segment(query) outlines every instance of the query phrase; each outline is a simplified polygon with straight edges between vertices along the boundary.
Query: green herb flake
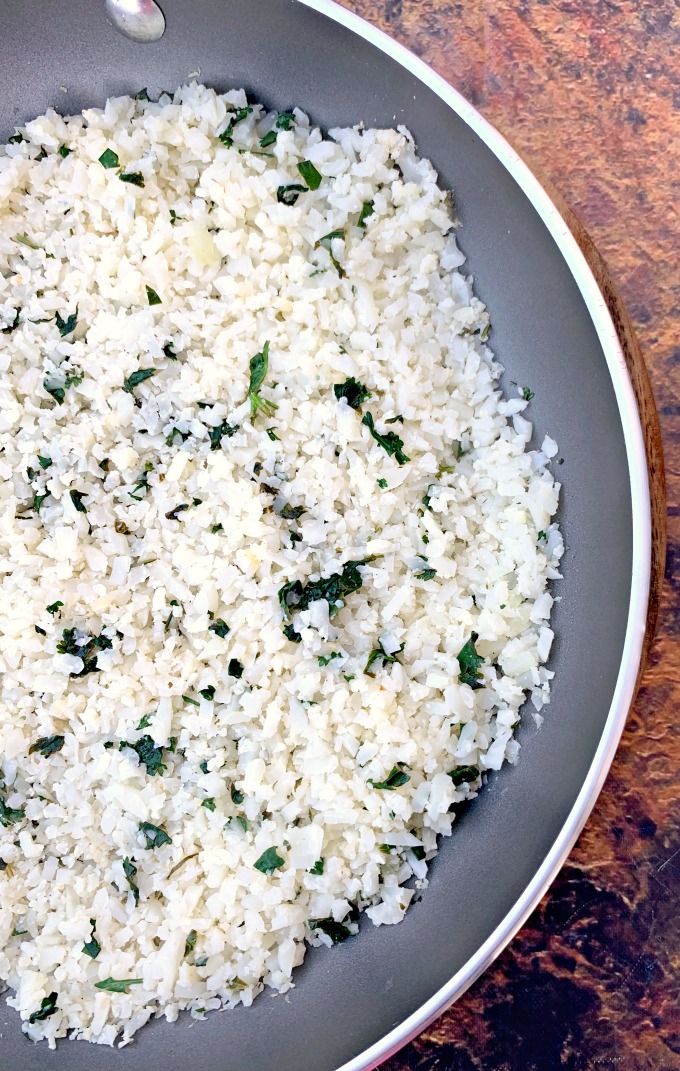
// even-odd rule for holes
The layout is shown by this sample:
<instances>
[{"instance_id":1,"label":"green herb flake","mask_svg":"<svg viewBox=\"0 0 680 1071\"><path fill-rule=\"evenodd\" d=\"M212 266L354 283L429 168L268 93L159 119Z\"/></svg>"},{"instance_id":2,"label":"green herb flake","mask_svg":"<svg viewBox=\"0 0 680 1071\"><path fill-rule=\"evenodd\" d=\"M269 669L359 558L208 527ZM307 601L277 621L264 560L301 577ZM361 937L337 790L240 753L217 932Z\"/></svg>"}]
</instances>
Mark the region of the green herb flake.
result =
<instances>
[{"instance_id":1,"label":"green herb flake","mask_svg":"<svg viewBox=\"0 0 680 1071\"><path fill-rule=\"evenodd\" d=\"M133 878L137 875L137 868L134 863L130 858L126 857L123 861L123 870L134 898L135 904L139 904L140 893L139 889Z\"/></svg>"},{"instance_id":2,"label":"green herb flake","mask_svg":"<svg viewBox=\"0 0 680 1071\"><path fill-rule=\"evenodd\" d=\"M298 520L301 516L307 512L306 508L302 506L291 506L290 504L286 503L281 510L279 515L284 519L289 520Z\"/></svg>"},{"instance_id":3,"label":"green herb flake","mask_svg":"<svg viewBox=\"0 0 680 1071\"><path fill-rule=\"evenodd\" d=\"M221 638L226 638L230 631L229 627L222 618L217 618L209 627L209 631L211 631Z\"/></svg>"},{"instance_id":4,"label":"green herb flake","mask_svg":"<svg viewBox=\"0 0 680 1071\"><path fill-rule=\"evenodd\" d=\"M468 685L473 689L478 689L483 686L479 679L481 675L480 668L484 663L484 658L478 654L475 648L475 644L478 638L478 634L473 631L470 638L463 647L457 656L460 669L460 682Z\"/></svg>"},{"instance_id":5,"label":"green herb flake","mask_svg":"<svg viewBox=\"0 0 680 1071\"><path fill-rule=\"evenodd\" d=\"M271 417L278 407L275 403L264 399L260 396L259 391L267 374L269 354L269 342L265 341L261 352L255 355L250 361L250 381L248 391L248 397L251 407L251 420L254 420L258 411L262 411L267 417Z\"/></svg>"},{"instance_id":6,"label":"green herb flake","mask_svg":"<svg viewBox=\"0 0 680 1071\"><path fill-rule=\"evenodd\" d=\"M318 859L310 870L309 873L315 876L320 876L324 874L324 867L325 863L324 858Z\"/></svg>"},{"instance_id":7,"label":"green herb flake","mask_svg":"<svg viewBox=\"0 0 680 1071\"><path fill-rule=\"evenodd\" d=\"M544 530L540 530L537 534L537 540L539 541L544 540L542 541L547 541L547 534Z\"/></svg>"},{"instance_id":8,"label":"green herb flake","mask_svg":"<svg viewBox=\"0 0 680 1071\"><path fill-rule=\"evenodd\" d=\"M76 490L70 490L69 495L76 511L82 513L87 513L87 509L83 503L83 499L87 496L87 492L83 492Z\"/></svg>"},{"instance_id":9,"label":"green herb flake","mask_svg":"<svg viewBox=\"0 0 680 1071\"><path fill-rule=\"evenodd\" d=\"M252 107L243 107L233 113L226 128L222 133L218 135L218 139L227 147L233 146L233 132L236 125L252 113Z\"/></svg>"},{"instance_id":10,"label":"green herb flake","mask_svg":"<svg viewBox=\"0 0 680 1071\"><path fill-rule=\"evenodd\" d=\"M454 785L459 786L465 783L469 783L478 780L480 776L480 772L478 768L474 766L460 766L449 772L448 776L452 779Z\"/></svg>"},{"instance_id":11,"label":"green herb flake","mask_svg":"<svg viewBox=\"0 0 680 1071\"><path fill-rule=\"evenodd\" d=\"M145 188L145 181L141 172L132 172L130 173L123 173L119 175L120 181L142 188Z\"/></svg>"},{"instance_id":12,"label":"green herb flake","mask_svg":"<svg viewBox=\"0 0 680 1071\"><path fill-rule=\"evenodd\" d=\"M415 574L415 578L427 581L432 580L437 574L437 570L433 568L427 568Z\"/></svg>"},{"instance_id":13,"label":"green herb flake","mask_svg":"<svg viewBox=\"0 0 680 1071\"><path fill-rule=\"evenodd\" d=\"M272 129L260 139L260 147L264 149L272 145L276 142L278 134L276 130Z\"/></svg>"},{"instance_id":14,"label":"green herb flake","mask_svg":"<svg viewBox=\"0 0 680 1071\"><path fill-rule=\"evenodd\" d=\"M370 778L368 782L374 789L386 791L393 791L410 781L410 775L403 771L407 764L399 761L392 769L387 778L383 781L376 781Z\"/></svg>"},{"instance_id":15,"label":"green herb flake","mask_svg":"<svg viewBox=\"0 0 680 1071\"><path fill-rule=\"evenodd\" d=\"M199 693L202 697L208 701L213 701L215 694L216 690L215 686L210 685L205 688L200 690Z\"/></svg>"},{"instance_id":16,"label":"green herb flake","mask_svg":"<svg viewBox=\"0 0 680 1071\"><path fill-rule=\"evenodd\" d=\"M172 341L170 341L164 345L162 350L164 355L169 359L173 361L177 361L177 355L174 349L174 345Z\"/></svg>"},{"instance_id":17,"label":"green herb flake","mask_svg":"<svg viewBox=\"0 0 680 1071\"><path fill-rule=\"evenodd\" d=\"M63 404L65 400L65 390L63 386L58 386L50 384L48 380L44 378L43 387L55 400L59 404Z\"/></svg>"},{"instance_id":18,"label":"green herb flake","mask_svg":"<svg viewBox=\"0 0 680 1071\"><path fill-rule=\"evenodd\" d=\"M382 489L387 489L388 485L388 481L384 478L380 478L376 481L378 486Z\"/></svg>"},{"instance_id":19,"label":"green herb flake","mask_svg":"<svg viewBox=\"0 0 680 1071\"><path fill-rule=\"evenodd\" d=\"M134 95L133 100L147 102L149 101L148 91L147 88L143 88Z\"/></svg>"},{"instance_id":20,"label":"green herb flake","mask_svg":"<svg viewBox=\"0 0 680 1071\"><path fill-rule=\"evenodd\" d=\"M25 817L25 810L23 807L19 808L14 808L7 806L6 802L0 796L0 823L3 827L7 828L11 825L21 822Z\"/></svg>"},{"instance_id":21,"label":"green herb flake","mask_svg":"<svg viewBox=\"0 0 680 1071\"><path fill-rule=\"evenodd\" d=\"M382 666L388 663L394 663L399 661L399 657L405 646L403 642L398 651L388 654L384 649L381 641L379 641L378 646L370 652L368 659L363 672L367 675L373 677L376 671L372 671L372 667L376 662L380 661Z\"/></svg>"},{"instance_id":22,"label":"green herb flake","mask_svg":"<svg viewBox=\"0 0 680 1071\"><path fill-rule=\"evenodd\" d=\"M42 999L40 1009L29 1016L28 1021L31 1025L40 1021L44 1021L57 1012L57 1005L58 993L52 992L49 996Z\"/></svg>"},{"instance_id":23,"label":"green herb flake","mask_svg":"<svg viewBox=\"0 0 680 1071\"><path fill-rule=\"evenodd\" d=\"M15 312L14 320L0 331L0 333L10 334L17 329L21 322L20 317L21 309L15 308L14 312Z\"/></svg>"},{"instance_id":24,"label":"green herb flake","mask_svg":"<svg viewBox=\"0 0 680 1071\"><path fill-rule=\"evenodd\" d=\"M184 956L187 957L195 948L196 943L197 939L197 931L192 929L187 936L185 943Z\"/></svg>"},{"instance_id":25,"label":"green herb flake","mask_svg":"<svg viewBox=\"0 0 680 1071\"><path fill-rule=\"evenodd\" d=\"M529 402L535 397L535 393L526 386L521 388L520 393L523 400Z\"/></svg>"},{"instance_id":26,"label":"green herb flake","mask_svg":"<svg viewBox=\"0 0 680 1071\"><path fill-rule=\"evenodd\" d=\"M364 202L360 213L357 225L362 229L366 229L366 220L374 214L374 209L373 202Z\"/></svg>"},{"instance_id":27,"label":"green herb flake","mask_svg":"<svg viewBox=\"0 0 680 1071\"><path fill-rule=\"evenodd\" d=\"M76 311L64 319L58 311L55 315L55 321L61 337L64 337L74 331L76 327L78 319L78 309L76 306Z\"/></svg>"},{"instance_id":28,"label":"green herb flake","mask_svg":"<svg viewBox=\"0 0 680 1071\"><path fill-rule=\"evenodd\" d=\"M146 734L138 740L134 742L122 741L119 746L119 751L126 747L136 752L140 765L142 764L146 767L146 771L149 776L154 776L163 772L167 768L162 761L162 747L159 747L150 735Z\"/></svg>"},{"instance_id":29,"label":"green herb flake","mask_svg":"<svg viewBox=\"0 0 680 1071\"><path fill-rule=\"evenodd\" d=\"M171 225L173 226L176 224L177 218L177 214L174 209L170 209L169 212Z\"/></svg>"},{"instance_id":30,"label":"green herb flake","mask_svg":"<svg viewBox=\"0 0 680 1071\"><path fill-rule=\"evenodd\" d=\"M140 731L148 727L153 717L153 712L144 715L136 727L136 731Z\"/></svg>"},{"instance_id":31,"label":"green herb flake","mask_svg":"<svg viewBox=\"0 0 680 1071\"><path fill-rule=\"evenodd\" d=\"M200 703L196 700L186 695L182 695L182 700L183 698L184 703L198 707L200 706Z\"/></svg>"},{"instance_id":32,"label":"green herb flake","mask_svg":"<svg viewBox=\"0 0 680 1071\"><path fill-rule=\"evenodd\" d=\"M403 426L404 420L403 416L399 414L391 418L385 420L385 424L390 424L401 423Z\"/></svg>"},{"instance_id":33,"label":"green herb flake","mask_svg":"<svg viewBox=\"0 0 680 1071\"><path fill-rule=\"evenodd\" d=\"M65 740L64 735L53 735L55 736L40 738L29 747L29 754L33 754L39 752L46 758L55 753L59 752L63 747Z\"/></svg>"},{"instance_id":34,"label":"green herb flake","mask_svg":"<svg viewBox=\"0 0 680 1071\"><path fill-rule=\"evenodd\" d=\"M232 802L236 805L241 805L244 801L245 798L244 793L239 790L232 784L230 790L230 794Z\"/></svg>"},{"instance_id":35,"label":"green herb flake","mask_svg":"<svg viewBox=\"0 0 680 1071\"><path fill-rule=\"evenodd\" d=\"M37 625L34 625L35 632L40 635L45 636L47 635L46 630L41 627Z\"/></svg>"},{"instance_id":36,"label":"green herb flake","mask_svg":"<svg viewBox=\"0 0 680 1071\"><path fill-rule=\"evenodd\" d=\"M211 812L215 811L216 804L215 803L215 799L211 797L212 798L207 798L202 801L201 806Z\"/></svg>"},{"instance_id":37,"label":"green herb flake","mask_svg":"<svg viewBox=\"0 0 680 1071\"><path fill-rule=\"evenodd\" d=\"M101 946L95 936L96 924L96 919L90 919L91 931L91 935L90 939L82 948L82 952L93 959L97 958L101 951Z\"/></svg>"},{"instance_id":38,"label":"green herb flake","mask_svg":"<svg viewBox=\"0 0 680 1071\"><path fill-rule=\"evenodd\" d=\"M47 606L46 610L50 615L54 616L60 612L60 610L64 605L63 601L58 600L53 603Z\"/></svg>"},{"instance_id":39,"label":"green herb flake","mask_svg":"<svg viewBox=\"0 0 680 1071\"><path fill-rule=\"evenodd\" d=\"M249 824L247 818L243 815L237 815L235 821L240 825L243 832L248 832Z\"/></svg>"},{"instance_id":40,"label":"green herb flake","mask_svg":"<svg viewBox=\"0 0 680 1071\"><path fill-rule=\"evenodd\" d=\"M301 176L307 185L308 189L313 191L318 189L322 181L322 176L311 161L305 160L297 164L297 168Z\"/></svg>"},{"instance_id":41,"label":"green herb flake","mask_svg":"<svg viewBox=\"0 0 680 1071\"><path fill-rule=\"evenodd\" d=\"M14 236L14 241L27 247L35 251L42 249L42 247L29 238L25 233L21 233Z\"/></svg>"},{"instance_id":42,"label":"green herb flake","mask_svg":"<svg viewBox=\"0 0 680 1071\"><path fill-rule=\"evenodd\" d=\"M118 155L111 149L107 148L98 159L101 165L106 169L111 169L119 167L120 163Z\"/></svg>"},{"instance_id":43,"label":"green herb flake","mask_svg":"<svg viewBox=\"0 0 680 1071\"><path fill-rule=\"evenodd\" d=\"M139 825L139 832L145 837L145 849L150 850L158 848L168 844L172 844L172 839L162 828L148 822L141 822Z\"/></svg>"},{"instance_id":44,"label":"green herb flake","mask_svg":"<svg viewBox=\"0 0 680 1071\"><path fill-rule=\"evenodd\" d=\"M128 377L124 378L123 389L126 393L132 394L137 386L156 374L156 369L150 368L140 369L135 371Z\"/></svg>"},{"instance_id":45,"label":"green herb flake","mask_svg":"<svg viewBox=\"0 0 680 1071\"><path fill-rule=\"evenodd\" d=\"M342 652L332 652L327 656L318 656L318 662L319 666L324 667L328 666L333 659L342 658Z\"/></svg>"},{"instance_id":46,"label":"green herb flake","mask_svg":"<svg viewBox=\"0 0 680 1071\"><path fill-rule=\"evenodd\" d=\"M287 618L294 612L308 609L313 602L324 599L329 603L329 616L332 617L340 609L348 595L360 589L363 583L363 578L359 570L368 564L371 559L365 560L352 560L345 563L342 568L342 572L303 586L299 579L283 586L278 592L279 602Z\"/></svg>"},{"instance_id":47,"label":"green herb flake","mask_svg":"<svg viewBox=\"0 0 680 1071\"><path fill-rule=\"evenodd\" d=\"M276 847L270 847L264 851L258 859L253 865L255 869L268 876L270 876L279 868L284 866L284 859L279 856Z\"/></svg>"},{"instance_id":48,"label":"green herb flake","mask_svg":"<svg viewBox=\"0 0 680 1071\"><path fill-rule=\"evenodd\" d=\"M49 497L49 491L43 494L35 493L33 497L32 504L34 509L36 513L40 513L40 510L43 503Z\"/></svg>"},{"instance_id":49,"label":"green herb flake","mask_svg":"<svg viewBox=\"0 0 680 1071\"><path fill-rule=\"evenodd\" d=\"M373 417L371 413L367 411L362 420L362 424L366 426L372 436L383 448L389 456L394 456L399 465L403 465L411 459L403 452L404 441L392 431L384 434L380 434L375 430Z\"/></svg>"},{"instance_id":50,"label":"green herb flake","mask_svg":"<svg viewBox=\"0 0 680 1071\"><path fill-rule=\"evenodd\" d=\"M110 977L102 981L95 983L95 988L112 993L128 994L130 986L143 984L143 979L129 979L117 980Z\"/></svg>"},{"instance_id":51,"label":"green herb flake","mask_svg":"<svg viewBox=\"0 0 680 1071\"><path fill-rule=\"evenodd\" d=\"M308 926L313 932L318 930L323 933L331 939L332 944L338 944L353 936L353 931L342 923L338 923L331 917L320 919L315 919L309 920Z\"/></svg>"},{"instance_id":52,"label":"green herb flake","mask_svg":"<svg viewBox=\"0 0 680 1071\"><path fill-rule=\"evenodd\" d=\"M284 634L291 642L298 643L302 642L302 637L300 633L295 630L292 624L284 625L283 630L282 630Z\"/></svg>"},{"instance_id":53,"label":"green herb flake","mask_svg":"<svg viewBox=\"0 0 680 1071\"><path fill-rule=\"evenodd\" d=\"M149 306L154 306L162 304L162 301L157 292L146 283L145 288Z\"/></svg>"},{"instance_id":54,"label":"green herb flake","mask_svg":"<svg viewBox=\"0 0 680 1071\"><path fill-rule=\"evenodd\" d=\"M223 531L223 527L222 523L216 523L218 524L214 524L211 528L211 533L215 534L221 531Z\"/></svg>"},{"instance_id":55,"label":"green herb flake","mask_svg":"<svg viewBox=\"0 0 680 1071\"><path fill-rule=\"evenodd\" d=\"M228 675L238 679L241 679L244 669L243 665L237 658L231 658L228 664Z\"/></svg>"},{"instance_id":56,"label":"green herb flake","mask_svg":"<svg viewBox=\"0 0 680 1071\"><path fill-rule=\"evenodd\" d=\"M232 437L238 429L238 426L232 426L225 420L218 425L209 428L210 450L215 452L219 447L224 437Z\"/></svg>"},{"instance_id":57,"label":"green herb flake","mask_svg":"<svg viewBox=\"0 0 680 1071\"><path fill-rule=\"evenodd\" d=\"M44 457L38 454L38 461L40 466L43 470L47 470L53 463L52 459L48 457Z\"/></svg>"},{"instance_id":58,"label":"green herb flake","mask_svg":"<svg viewBox=\"0 0 680 1071\"><path fill-rule=\"evenodd\" d=\"M172 509L165 514L166 519L175 521L179 519L179 514L189 509L191 507L186 503L182 503Z\"/></svg>"},{"instance_id":59,"label":"green herb flake","mask_svg":"<svg viewBox=\"0 0 680 1071\"><path fill-rule=\"evenodd\" d=\"M280 185L277 190L277 201L289 207L295 205L301 193L308 192L308 187L298 184L289 184L285 185Z\"/></svg>"},{"instance_id":60,"label":"green herb flake","mask_svg":"<svg viewBox=\"0 0 680 1071\"><path fill-rule=\"evenodd\" d=\"M341 229L337 229L321 237L315 242L314 249L323 248L329 253L330 259L338 274L342 279L346 274L344 269L335 256L332 247L332 242L337 239L345 239L345 231Z\"/></svg>"},{"instance_id":61,"label":"green herb flake","mask_svg":"<svg viewBox=\"0 0 680 1071\"><path fill-rule=\"evenodd\" d=\"M372 396L370 391L360 382L351 376L343 384L335 384L333 388L336 399L339 401L344 398L348 405L355 410L359 409L362 404Z\"/></svg>"},{"instance_id":62,"label":"green herb flake","mask_svg":"<svg viewBox=\"0 0 680 1071\"><path fill-rule=\"evenodd\" d=\"M266 432L271 441L280 441L280 437L275 432L274 428L266 428Z\"/></svg>"}]
</instances>

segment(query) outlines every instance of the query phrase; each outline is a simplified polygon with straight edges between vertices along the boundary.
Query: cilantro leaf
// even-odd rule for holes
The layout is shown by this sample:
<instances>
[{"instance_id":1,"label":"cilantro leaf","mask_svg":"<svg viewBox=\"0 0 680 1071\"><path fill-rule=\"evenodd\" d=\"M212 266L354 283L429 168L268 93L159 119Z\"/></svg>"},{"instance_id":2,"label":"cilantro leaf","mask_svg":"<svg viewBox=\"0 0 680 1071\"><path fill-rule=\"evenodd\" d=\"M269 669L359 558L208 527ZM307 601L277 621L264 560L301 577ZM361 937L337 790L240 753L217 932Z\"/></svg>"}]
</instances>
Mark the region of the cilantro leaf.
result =
<instances>
[{"instance_id":1,"label":"cilantro leaf","mask_svg":"<svg viewBox=\"0 0 680 1071\"><path fill-rule=\"evenodd\" d=\"M160 827L148 822L141 822L138 827L145 839L145 849L150 850L158 848L168 844L172 844L172 838Z\"/></svg>"},{"instance_id":2,"label":"cilantro leaf","mask_svg":"<svg viewBox=\"0 0 680 1071\"><path fill-rule=\"evenodd\" d=\"M449 772L448 776L452 779L454 785L459 786L464 783L476 781L480 776L480 772L478 768L474 766L460 766Z\"/></svg>"},{"instance_id":3,"label":"cilantro leaf","mask_svg":"<svg viewBox=\"0 0 680 1071\"><path fill-rule=\"evenodd\" d=\"M287 206L291 206L295 205L301 193L308 192L308 187L298 184L289 184L287 185L280 185L277 190L277 201Z\"/></svg>"},{"instance_id":4,"label":"cilantro leaf","mask_svg":"<svg viewBox=\"0 0 680 1071\"><path fill-rule=\"evenodd\" d=\"M297 168L301 176L307 185L308 189L313 191L318 189L322 181L322 176L311 161L305 160L297 164Z\"/></svg>"},{"instance_id":5,"label":"cilantro leaf","mask_svg":"<svg viewBox=\"0 0 680 1071\"><path fill-rule=\"evenodd\" d=\"M255 355L250 361L250 381L248 391L248 396L251 406L251 419L254 420L257 412L262 411L266 416L271 417L278 406L273 402L261 398L259 392L268 370L269 342L266 341L261 352Z\"/></svg>"},{"instance_id":6,"label":"cilantro leaf","mask_svg":"<svg viewBox=\"0 0 680 1071\"><path fill-rule=\"evenodd\" d=\"M149 306L155 306L163 303L157 292L147 284L145 284L145 288L147 296Z\"/></svg>"},{"instance_id":7,"label":"cilantro leaf","mask_svg":"<svg viewBox=\"0 0 680 1071\"><path fill-rule=\"evenodd\" d=\"M318 859L308 873L317 876L323 875L325 862L323 858Z\"/></svg>"},{"instance_id":8,"label":"cilantro leaf","mask_svg":"<svg viewBox=\"0 0 680 1071\"><path fill-rule=\"evenodd\" d=\"M407 764L399 761L392 769L387 778L383 781L376 781L370 778L367 783L377 790L389 791L393 791L410 781L410 775L404 772L404 768Z\"/></svg>"},{"instance_id":9,"label":"cilantro leaf","mask_svg":"<svg viewBox=\"0 0 680 1071\"><path fill-rule=\"evenodd\" d=\"M372 676L376 674L370 670L376 661L380 661L383 665L387 663L394 663L399 661L398 655L403 651L405 645L403 643L398 651L389 654L385 652L381 641L378 641L378 647L370 652L366 665L363 672L367 675Z\"/></svg>"},{"instance_id":10,"label":"cilantro leaf","mask_svg":"<svg viewBox=\"0 0 680 1071\"><path fill-rule=\"evenodd\" d=\"M338 923L331 917L309 920L309 928L313 931L319 930L329 937L334 945L342 942L353 935L353 931L342 923Z\"/></svg>"},{"instance_id":11,"label":"cilantro leaf","mask_svg":"<svg viewBox=\"0 0 680 1071\"><path fill-rule=\"evenodd\" d=\"M132 394L135 388L142 383L156 374L156 369L152 368L140 369L135 371L128 377L124 378L123 389L126 393Z\"/></svg>"},{"instance_id":12,"label":"cilantro leaf","mask_svg":"<svg viewBox=\"0 0 680 1071\"><path fill-rule=\"evenodd\" d=\"M162 747L158 746L150 735L145 734L138 740L134 742L124 741L120 741L119 750L127 747L136 752L140 763L146 767L146 771L149 776L153 776L161 773L167 768L162 761Z\"/></svg>"},{"instance_id":13,"label":"cilantro leaf","mask_svg":"<svg viewBox=\"0 0 680 1071\"><path fill-rule=\"evenodd\" d=\"M470 638L463 647L457 656L460 668L460 682L468 685L473 689L480 689L483 685L479 679L481 675L480 668L484 663L484 658L478 654L475 648L475 644L478 638L478 634L473 631Z\"/></svg>"},{"instance_id":14,"label":"cilantro leaf","mask_svg":"<svg viewBox=\"0 0 680 1071\"><path fill-rule=\"evenodd\" d=\"M336 399L339 401L344 397L349 407L355 410L359 409L363 402L372 396L370 391L360 382L353 377L349 377L343 384L335 384L333 388Z\"/></svg>"},{"instance_id":15,"label":"cilantro leaf","mask_svg":"<svg viewBox=\"0 0 680 1071\"><path fill-rule=\"evenodd\" d=\"M221 638L226 638L230 631L229 626L225 623L223 619L217 618L209 627L209 631L211 631Z\"/></svg>"},{"instance_id":16,"label":"cilantro leaf","mask_svg":"<svg viewBox=\"0 0 680 1071\"><path fill-rule=\"evenodd\" d=\"M97 958L101 951L101 946L95 936L96 924L96 919L90 919L91 931L91 936L90 941L85 944L82 949L82 952L93 959Z\"/></svg>"},{"instance_id":17,"label":"cilantro leaf","mask_svg":"<svg viewBox=\"0 0 680 1071\"><path fill-rule=\"evenodd\" d=\"M57 1012L57 1004L58 994L53 991L49 996L42 999L40 1009L30 1015L28 1021L30 1025L36 1022L45 1020Z\"/></svg>"},{"instance_id":18,"label":"cilantro leaf","mask_svg":"<svg viewBox=\"0 0 680 1071\"><path fill-rule=\"evenodd\" d=\"M55 736L40 738L29 747L29 754L33 754L39 752L46 758L62 749L65 739L63 735L53 735Z\"/></svg>"},{"instance_id":19,"label":"cilantro leaf","mask_svg":"<svg viewBox=\"0 0 680 1071\"><path fill-rule=\"evenodd\" d=\"M132 172L130 173L123 173L119 175L120 181L134 185L140 188L145 188L145 181L141 172Z\"/></svg>"},{"instance_id":20,"label":"cilantro leaf","mask_svg":"<svg viewBox=\"0 0 680 1071\"><path fill-rule=\"evenodd\" d=\"M392 431L384 434L380 434L375 430L373 417L371 413L367 411L362 420L362 424L368 428L372 436L383 448L389 456L394 456L399 465L403 465L411 459L403 452L404 441Z\"/></svg>"},{"instance_id":21,"label":"cilantro leaf","mask_svg":"<svg viewBox=\"0 0 680 1071\"><path fill-rule=\"evenodd\" d=\"M95 988L109 992L116 993L128 993L130 986L143 984L143 979L131 979L117 980L110 977L102 981L95 983Z\"/></svg>"},{"instance_id":22,"label":"cilantro leaf","mask_svg":"<svg viewBox=\"0 0 680 1071\"><path fill-rule=\"evenodd\" d=\"M258 859L253 865L255 869L268 876L270 876L279 868L284 866L284 859L279 856L276 847L270 847L264 851Z\"/></svg>"},{"instance_id":23,"label":"cilantro leaf","mask_svg":"<svg viewBox=\"0 0 680 1071\"><path fill-rule=\"evenodd\" d=\"M134 861L127 857L123 861L123 870L134 898L135 904L139 904L140 893L139 889L134 880L133 880L137 873L137 868L134 864Z\"/></svg>"},{"instance_id":24,"label":"cilantro leaf","mask_svg":"<svg viewBox=\"0 0 680 1071\"><path fill-rule=\"evenodd\" d=\"M64 337L74 331L78 320L78 307L76 307L76 311L65 319L57 312L55 316L56 325L61 336Z\"/></svg>"},{"instance_id":25,"label":"cilantro leaf","mask_svg":"<svg viewBox=\"0 0 680 1071\"><path fill-rule=\"evenodd\" d=\"M374 214L374 209L373 202L364 202L358 220L357 226L363 229L366 229L366 220Z\"/></svg>"},{"instance_id":26,"label":"cilantro leaf","mask_svg":"<svg viewBox=\"0 0 680 1071\"><path fill-rule=\"evenodd\" d=\"M101 165L106 169L111 169L119 167L119 163L120 163L118 155L111 149L107 148L98 159Z\"/></svg>"},{"instance_id":27,"label":"cilantro leaf","mask_svg":"<svg viewBox=\"0 0 680 1071\"><path fill-rule=\"evenodd\" d=\"M363 578L359 569L368 564L371 559L358 561L348 561L343 565L342 572L303 586L301 581L297 580L284 585L278 592L279 601L286 617L290 618L291 612L306 610L313 602L324 599L329 603L329 616L333 617L340 608L342 600L362 586Z\"/></svg>"}]
</instances>

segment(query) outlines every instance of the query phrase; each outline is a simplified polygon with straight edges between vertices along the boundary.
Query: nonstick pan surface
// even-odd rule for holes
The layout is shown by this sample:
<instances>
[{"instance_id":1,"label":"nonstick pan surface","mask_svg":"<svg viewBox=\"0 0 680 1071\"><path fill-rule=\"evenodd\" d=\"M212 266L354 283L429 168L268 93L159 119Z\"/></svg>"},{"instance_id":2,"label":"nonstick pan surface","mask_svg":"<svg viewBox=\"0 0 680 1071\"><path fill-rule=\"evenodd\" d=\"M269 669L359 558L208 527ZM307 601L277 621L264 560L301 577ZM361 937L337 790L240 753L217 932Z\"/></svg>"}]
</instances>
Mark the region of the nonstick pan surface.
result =
<instances>
[{"instance_id":1,"label":"nonstick pan surface","mask_svg":"<svg viewBox=\"0 0 680 1071\"><path fill-rule=\"evenodd\" d=\"M355 17L323 0L164 0L167 31L158 43L141 45L125 39L107 21L103 0L2 0L0 7L0 137L52 105L66 114L148 86L150 96L188 80L191 73L220 90L244 86L250 96L280 110L297 104L324 128L363 121L367 126L405 124L414 133L420 153L433 160L444 186L453 188L462 228L458 237L478 294L488 305L493 326L491 343L510 380L530 385L536 441L548 433L559 443L560 519L567 547L554 615L553 697L540 732L529 716L519 731L520 763L497 774L459 821L430 870L430 885L399 926L376 928L364 921L359 937L331 950L312 950L296 977L296 987L283 997L265 991L251 1008L212 1014L204 1021L153 1022L122 1051L63 1040L54 1052L25 1040L17 1014L0 1002L0 1067L5 1071L331 1071L364 1071L396 1049L472 982L515 932L555 875L590 811L608 769L631 701L641 652L648 598L651 525L644 447L637 407L614 328L602 296L570 232L540 185L498 134L470 106L417 59Z\"/></svg>"}]
</instances>

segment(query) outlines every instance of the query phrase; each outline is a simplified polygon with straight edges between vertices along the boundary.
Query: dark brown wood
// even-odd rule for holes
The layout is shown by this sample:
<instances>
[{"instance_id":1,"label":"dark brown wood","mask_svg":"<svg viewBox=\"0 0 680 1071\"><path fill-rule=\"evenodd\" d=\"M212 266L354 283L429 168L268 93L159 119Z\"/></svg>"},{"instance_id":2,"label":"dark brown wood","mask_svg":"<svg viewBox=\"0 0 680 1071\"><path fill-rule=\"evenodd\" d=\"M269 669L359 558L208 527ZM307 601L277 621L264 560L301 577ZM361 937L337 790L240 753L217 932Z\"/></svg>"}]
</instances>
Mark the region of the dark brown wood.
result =
<instances>
[{"instance_id":1,"label":"dark brown wood","mask_svg":"<svg viewBox=\"0 0 680 1071\"><path fill-rule=\"evenodd\" d=\"M636 388L647 440L656 531L647 648L658 608L664 552L661 454L648 380L656 397L667 456L669 557L656 639L608 781L582 836L549 893L507 950L456 1005L384 1068L391 1071L680 1071L680 500L680 318L678 177L680 173L680 15L676 0L340 0L423 57L510 139L553 191L556 186L582 222L572 225L613 312Z\"/></svg>"}]
</instances>

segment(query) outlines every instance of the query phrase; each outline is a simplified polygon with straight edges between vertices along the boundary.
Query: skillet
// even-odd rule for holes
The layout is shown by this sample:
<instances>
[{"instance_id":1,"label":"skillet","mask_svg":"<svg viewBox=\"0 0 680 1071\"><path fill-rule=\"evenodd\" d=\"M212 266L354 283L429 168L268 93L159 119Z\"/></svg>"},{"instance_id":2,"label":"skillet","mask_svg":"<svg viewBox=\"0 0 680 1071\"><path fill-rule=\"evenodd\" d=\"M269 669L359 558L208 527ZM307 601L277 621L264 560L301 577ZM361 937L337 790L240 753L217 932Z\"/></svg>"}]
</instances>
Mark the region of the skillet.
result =
<instances>
[{"instance_id":1,"label":"skillet","mask_svg":"<svg viewBox=\"0 0 680 1071\"><path fill-rule=\"evenodd\" d=\"M606 776L631 702L641 657L650 583L651 513L642 427L620 345L603 296L562 217L529 170L479 114L419 60L351 14L323 0L162 0L167 26L161 40L141 45L118 34L107 17L103 0L4 0L0 9L0 138L52 105L65 114L147 86L152 97L200 72L200 80L221 90L243 86L250 96L280 110L297 104L324 128L363 121L367 126L405 124L455 195L461 242L478 296L488 304L492 322L491 346L512 379L535 392L531 413L538 443L547 432L558 442L562 491L559 519L567 546L554 616L553 697L540 732L528 716L517 734L522 746L518 766L502 770L460 818L430 870L430 886L398 927L375 928L364 921L359 937L331 950L313 950L297 973L295 989L282 998L265 991L252 1008L211 1015L204 1021L153 1022L123 1051L61 1041L55 1053L24 1039L17 1014L0 1001L0 1066L7 1071L267 1071L366 1071L395 1051L466 989L514 934L554 877L587 817Z\"/></svg>"}]
</instances>

